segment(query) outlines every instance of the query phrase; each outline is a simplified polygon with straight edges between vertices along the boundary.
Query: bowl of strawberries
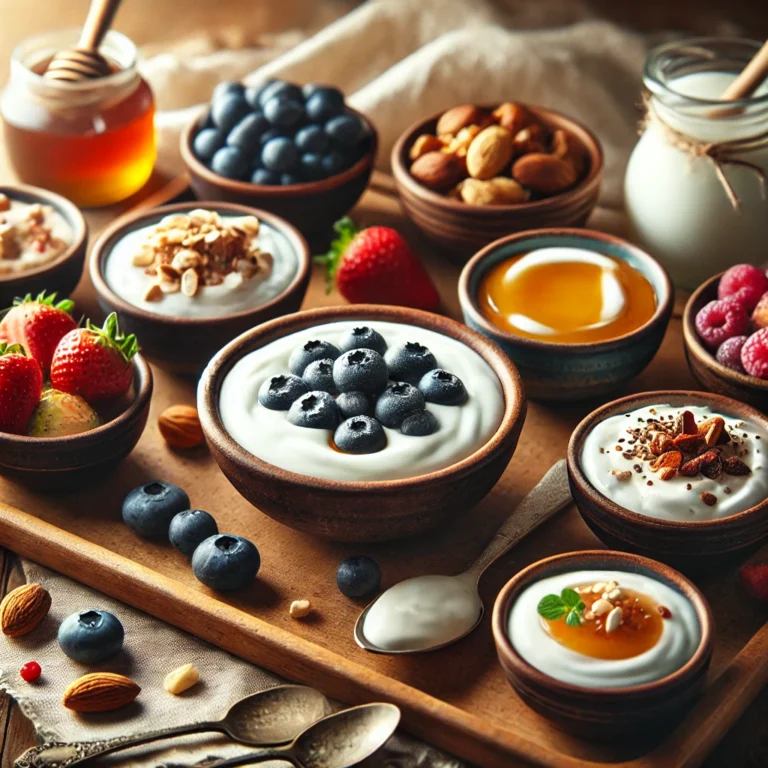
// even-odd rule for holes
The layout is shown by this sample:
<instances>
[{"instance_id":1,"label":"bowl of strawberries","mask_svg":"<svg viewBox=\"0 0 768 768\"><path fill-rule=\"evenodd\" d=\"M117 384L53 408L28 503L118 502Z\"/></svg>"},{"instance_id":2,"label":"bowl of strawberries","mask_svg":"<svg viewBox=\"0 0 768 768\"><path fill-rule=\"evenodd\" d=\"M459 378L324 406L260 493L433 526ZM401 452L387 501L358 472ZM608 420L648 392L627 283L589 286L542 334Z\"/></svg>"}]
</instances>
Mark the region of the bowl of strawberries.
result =
<instances>
[{"instance_id":1,"label":"bowl of strawberries","mask_svg":"<svg viewBox=\"0 0 768 768\"><path fill-rule=\"evenodd\" d=\"M96 478L127 456L139 440L147 421L152 391L152 376L149 366L138 352L137 337L120 332L115 314L109 316L101 328L88 321L78 324L72 314L75 305L69 300L56 301L56 294L29 295L16 301L0 322L0 475L31 485L37 490L48 490L74 486Z\"/></svg>"},{"instance_id":2,"label":"bowl of strawberries","mask_svg":"<svg viewBox=\"0 0 768 768\"><path fill-rule=\"evenodd\" d=\"M690 297L683 314L684 345L689 367L694 377L705 389L734 398L768 413L768 274L765 269L748 264L739 264L707 280Z\"/></svg>"}]
</instances>

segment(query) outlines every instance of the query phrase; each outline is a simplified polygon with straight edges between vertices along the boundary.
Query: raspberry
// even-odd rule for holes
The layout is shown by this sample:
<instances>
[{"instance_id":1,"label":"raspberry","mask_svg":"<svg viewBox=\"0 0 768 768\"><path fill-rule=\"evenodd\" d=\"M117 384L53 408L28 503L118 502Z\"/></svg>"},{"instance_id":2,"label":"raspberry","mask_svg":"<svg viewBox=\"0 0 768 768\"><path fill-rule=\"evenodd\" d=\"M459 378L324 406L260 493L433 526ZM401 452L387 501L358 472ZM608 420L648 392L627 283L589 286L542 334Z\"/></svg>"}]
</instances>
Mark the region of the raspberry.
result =
<instances>
[{"instance_id":1,"label":"raspberry","mask_svg":"<svg viewBox=\"0 0 768 768\"><path fill-rule=\"evenodd\" d=\"M753 326L755 330L768 327L768 292L763 294L753 312L751 317Z\"/></svg>"},{"instance_id":2,"label":"raspberry","mask_svg":"<svg viewBox=\"0 0 768 768\"><path fill-rule=\"evenodd\" d=\"M41 672L41 667L36 661L32 661L23 665L20 670L20 675L25 682L31 683L39 679Z\"/></svg>"},{"instance_id":3,"label":"raspberry","mask_svg":"<svg viewBox=\"0 0 768 768\"><path fill-rule=\"evenodd\" d=\"M751 335L743 346L741 356L741 361L744 368L749 375L762 379L768 379L768 329L764 328Z\"/></svg>"},{"instance_id":4,"label":"raspberry","mask_svg":"<svg viewBox=\"0 0 768 768\"><path fill-rule=\"evenodd\" d=\"M739 264L727 270L720 280L718 288L718 298L723 299L728 296L734 296L743 304L749 313L753 310L762 296L768 289L768 276L760 269L750 264Z\"/></svg>"},{"instance_id":5,"label":"raspberry","mask_svg":"<svg viewBox=\"0 0 768 768\"><path fill-rule=\"evenodd\" d=\"M703 342L712 349L716 349L726 340L732 337L743 335L748 331L750 322L746 309L733 301L726 300L722 301L713 301L704 306L697 314L695 320L695 326Z\"/></svg>"},{"instance_id":6,"label":"raspberry","mask_svg":"<svg viewBox=\"0 0 768 768\"><path fill-rule=\"evenodd\" d=\"M747 336L735 336L723 342L718 349L716 355L716 360L723 365L733 370L743 373L745 372L741 361L741 351L748 338Z\"/></svg>"}]
</instances>

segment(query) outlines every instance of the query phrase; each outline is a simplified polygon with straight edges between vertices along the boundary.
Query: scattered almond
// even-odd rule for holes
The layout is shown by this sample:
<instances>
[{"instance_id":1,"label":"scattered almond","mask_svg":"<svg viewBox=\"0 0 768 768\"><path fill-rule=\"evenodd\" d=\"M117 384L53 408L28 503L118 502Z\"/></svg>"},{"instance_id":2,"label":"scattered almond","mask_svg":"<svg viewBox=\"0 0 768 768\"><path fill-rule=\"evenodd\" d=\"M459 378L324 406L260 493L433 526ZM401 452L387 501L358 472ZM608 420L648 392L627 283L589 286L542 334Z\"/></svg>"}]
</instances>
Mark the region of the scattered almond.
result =
<instances>
[{"instance_id":1,"label":"scattered almond","mask_svg":"<svg viewBox=\"0 0 768 768\"><path fill-rule=\"evenodd\" d=\"M301 619L307 616L311 610L311 604L309 600L296 600L291 603L289 610L290 616L295 619Z\"/></svg>"},{"instance_id":2,"label":"scattered almond","mask_svg":"<svg viewBox=\"0 0 768 768\"><path fill-rule=\"evenodd\" d=\"M167 675L164 681L164 687L166 691L174 695L179 695L194 686L199 680L199 672L194 664L189 663L174 670Z\"/></svg>"},{"instance_id":3,"label":"scattered almond","mask_svg":"<svg viewBox=\"0 0 768 768\"><path fill-rule=\"evenodd\" d=\"M199 417L198 411L194 407L185 405L174 405L163 411L158 419L158 428L163 438L171 448L182 449L192 448L201 445L204 441L204 436Z\"/></svg>"},{"instance_id":4,"label":"scattered almond","mask_svg":"<svg viewBox=\"0 0 768 768\"><path fill-rule=\"evenodd\" d=\"M466 159L467 171L471 177L481 179L489 179L497 175L507 166L511 159L514 151L512 134L501 126L491 125L479 133L473 140L468 149Z\"/></svg>"},{"instance_id":5,"label":"scattered almond","mask_svg":"<svg viewBox=\"0 0 768 768\"><path fill-rule=\"evenodd\" d=\"M51 596L39 583L33 583L21 586L8 593L0 605L0 627L5 635L11 637L19 637L29 634L39 625L48 614L51 604Z\"/></svg>"},{"instance_id":6,"label":"scattered almond","mask_svg":"<svg viewBox=\"0 0 768 768\"><path fill-rule=\"evenodd\" d=\"M63 699L63 704L66 708L79 713L90 713L111 711L126 706L135 700L141 690L135 682L128 678L118 674L102 672L98 672L85 675L74 682L66 689Z\"/></svg>"},{"instance_id":7,"label":"scattered almond","mask_svg":"<svg viewBox=\"0 0 768 768\"><path fill-rule=\"evenodd\" d=\"M443 190L453 186L461 180L465 172L463 161L456 156L434 150L423 155L411 165L411 174L424 185L434 190Z\"/></svg>"},{"instance_id":8,"label":"scattered almond","mask_svg":"<svg viewBox=\"0 0 768 768\"><path fill-rule=\"evenodd\" d=\"M519 158L512 167L512 175L518 182L536 192L551 195L564 191L575 183L577 175L573 165L566 161L543 153L531 153Z\"/></svg>"}]
</instances>

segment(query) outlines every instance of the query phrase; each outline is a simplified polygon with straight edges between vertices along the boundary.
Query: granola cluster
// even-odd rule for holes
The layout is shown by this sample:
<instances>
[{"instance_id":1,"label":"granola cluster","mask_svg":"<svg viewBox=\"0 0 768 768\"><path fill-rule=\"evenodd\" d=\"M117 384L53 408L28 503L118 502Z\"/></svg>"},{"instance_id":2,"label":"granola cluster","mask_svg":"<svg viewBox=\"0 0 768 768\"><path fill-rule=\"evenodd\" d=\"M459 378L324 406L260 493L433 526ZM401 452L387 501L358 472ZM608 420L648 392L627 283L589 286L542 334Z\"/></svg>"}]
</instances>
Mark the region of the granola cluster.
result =
<instances>
[{"instance_id":1,"label":"granola cluster","mask_svg":"<svg viewBox=\"0 0 768 768\"><path fill-rule=\"evenodd\" d=\"M144 296L145 301L160 301L165 295L180 292L191 299L197 295L201 287L221 285L228 276L231 283L257 278L262 281L270 274L273 262L272 255L261 250L255 243L261 225L254 215L224 221L216 212L196 208L188 214L172 214L160 221L135 255L132 262L134 266L144 268L145 273L155 278Z\"/></svg>"},{"instance_id":2,"label":"granola cluster","mask_svg":"<svg viewBox=\"0 0 768 768\"><path fill-rule=\"evenodd\" d=\"M31 252L35 254L45 255L49 261L62 254L68 248L68 243L53 234L51 227L46 224L46 217L54 213L53 207L37 203L29 205L23 217L12 221L8 213L11 209L11 200L0 192L0 273L10 271L12 264L1 264L2 261L14 262L20 259L24 252Z\"/></svg>"}]
</instances>

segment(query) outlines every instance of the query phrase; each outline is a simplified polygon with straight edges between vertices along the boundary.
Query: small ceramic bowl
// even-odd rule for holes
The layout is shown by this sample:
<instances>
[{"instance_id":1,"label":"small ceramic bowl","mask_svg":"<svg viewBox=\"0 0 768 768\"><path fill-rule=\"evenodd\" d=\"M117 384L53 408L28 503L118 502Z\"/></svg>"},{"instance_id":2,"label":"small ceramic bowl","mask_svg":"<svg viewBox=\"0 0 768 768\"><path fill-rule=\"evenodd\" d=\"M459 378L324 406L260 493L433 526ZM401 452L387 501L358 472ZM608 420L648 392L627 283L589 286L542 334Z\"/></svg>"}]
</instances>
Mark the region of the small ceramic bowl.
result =
<instances>
[{"instance_id":1,"label":"small ceramic bowl","mask_svg":"<svg viewBox=\"0 0 768 768\"><path fill-rule=\"evenodd\" d=\"M709 302L717 299L717 289L722 273L704 282L692 295L686 304L683 314L683 336L686 356L691 373L704 389L744 402L768 414L768 380L761 380L729 368L716 361L714 352L704 346L695 328L695 318L700 309Z\"/></svg>"},{"instance_id":2,"label":"small ceramic bowl","mask_svg":"<svg viewBox=\"0 0 768 768\"><path fill-rule=\"evenodd\" d=\"M597 201L603 174L603 153L598 138L582 124L558 112L538 107L527 106L529 110L552 129L562 128L572 134L583 147L589 158L588 172L576 186L562 193L545 199L513 205L470 205L429 189L416 180L410 173L409 151L418 137L426 133L434 134L440 113L409 127L399 138L392 150L391 163L396 184L404 211L430 238L451 249L470 252L509 234L526 230L553 227L583 226ZM489 110L499 105L485 106Z\"/></svg>"},{"instance_id":3,"label":"small ceramic bowl","mask_svg":"<svg viewBox=\"0 0 768 768\"><path fill-rule=\"evenodd\" d=\"M606 418L655 404L668 404L674 407L709 406L714 412L756 424L764 430L768 430L768 417L748 406L725 397L709 393L682 391L656 391L632 395L611 402L593 411L575 429L569 443L567 457L570 484L574 500L582 517L596 535L608 546L647 555L683 568L702 568L735 560L740 554L755 548L768 537L768 499L745 511L715 520L697 521L674 521L652 518L632 511L614 502L595 489L588 479L582 467L581 456L584 441L593 427Z\"/></svg>"},{"instance_id":4,"label":"small ceramic bowl","mask_svg":"<svg viewBox=\"0 0 768 768\"><path fill-rule=\"evenodd\" d=\"M709 606L697 588L677 571L647 558L611 551L596 550L562 554L539 561L522 570L505 585L496 599L491 622L499 661L511 685L527 705L562 728L584 737L609 740L617 736L636 734L656 728L668 729L681 718L702 689L713 650L714 625ZM677 671L656 681L634 686L611 688L590 688L562 682L544 673L523 659L509 639L508 627L510 612L516 600L526 587L544 578L584 569L625 571L651 577L683 595L691 603L698 618L701 637L694 655Z\"/></svg>"},{"instance_id":5,"label":"small ceramic bowl","mask_svg":"<svg viewBox=\"0 0 768 768\"><path fill-rule=\"evenodd\" d=\"M557 400L576 400L601 395L616 389L639 374L650 362L658 350L665 333L674 306L674 291L667 273L651 256L635 246L619 238L592 230L574 229L544 229L507 236L483 248L463 268L459 281L459 296L465 323L498 343L516 364L523 378L528 396L536 399ZM480 311L477 296L482 280L489 270L503 260L535 249L554 246L581 248L625 261L649 280L656 294L657 304L655 313L647 323L632 332L610 340L593 343L560 344L522 337L495 327Z\"/></svg>"},{"instance_id":6,"label":"small ceramic bowl","mask_svg":"<svg viewBox=\"0 0 768 768\"><path fill-rule=\"evenodd\" d=\"M180 150L196 197L201 200L214 200L251 206L268 211L287 220L309 238L328 233L334 222L345 214L356 204L368 185L375 163L378 146L378 135L374 126L360 113L349 110L367 124L370 136L368 152L360 160L343 172L323 180L283 186L267 186L225 178L206 167L195 155L192 149L192 142L205 116L198 117L187 125L180 138Z\"/></svg>"},{"instance_id":7,"label":"small ceramic bowl","mask_svg":"<svg viewBox=\"0 0 768 768\"><path fill-rule=\"evenodd\" d=\"M134 358L134 377L131 391L118 401L107 403L96 408L105 423L94 429L78 435L46 438L23 436L0 433L0 475L27 485L36 490L58 490L92 483L107 471L121 462L133 449L142 435L148 417L153 387L153 381L150 366L140 354Z\"/></svg>"},{"instance_id":8,"label":"small ceramic bowl","mask_svg":"<svg viewBox=\"0 0 768 768\"><path fill-rule=\"evenodd\" d=\"M195 202L168 205L121 217L105 230L93 247L89 261L90 275L104 312L116 312L123 332L137 334L143 353L153 362L174 372L188 374L199 373L218 350L241 333L263 322L298 310L303 300L310 277L311 259L307 243L298 231L286 221L268 212L230 203ZM168 214L188 212L198 207L224 215L253 215L285 236L296 255L298 266L294 278L282 292L272 299L254 308L213 317L192 318L163 315L137 306L118 296L108 285L104 275L106 261L111 251L122 237L136 229L155 224Z\"/></svg>"},{"instance_id":9,"label":"small ceramic bowl","mask_svg":"<svg viewBox=\"0 0 768 768\"><path fill-rule=\"evenodd\" d=\"M411 536L433 527L478 503L495 485L513 455L526 414L525 398L517 371L498 347L459 323L444 317L412 309L388 306L356 305L309 310L266 323L244 334L225 347L211 362L204 372L198 391L198 407L203 428L214 458L230 481L244 497L263 512L289 527L336 541L381 541ZM266 344L289 334L326 323L346 320L398 322L432 330L460 341L475 351L487 362L501 382L505 403L501 424L485 445L468 457L441 470L407 479L365 482L331 481L281 469L254 456L239 445L225 430L219 412L219 394L225 377L241 358Z\"/></svg>"},{"instance_id":10,"label":"small ceramic bowl","mask_svg":"<svg viewBox=\"0 0 768 768\"><path fill-rule=\"evenodd\" d=\"M82 213L73 203L58 194L36 187L25 185L0 185L0 192L12 200L28 203L39 203L53 207L66 221L72 232L72 242L65 252L50 263L12 275L0 275L0 309L11 306L15 298L31 294L36 295L43 291L49 293L56 292L60 298L69 297L82 276L88 238L88 228Z\"/></svg>"}]
</instances>

